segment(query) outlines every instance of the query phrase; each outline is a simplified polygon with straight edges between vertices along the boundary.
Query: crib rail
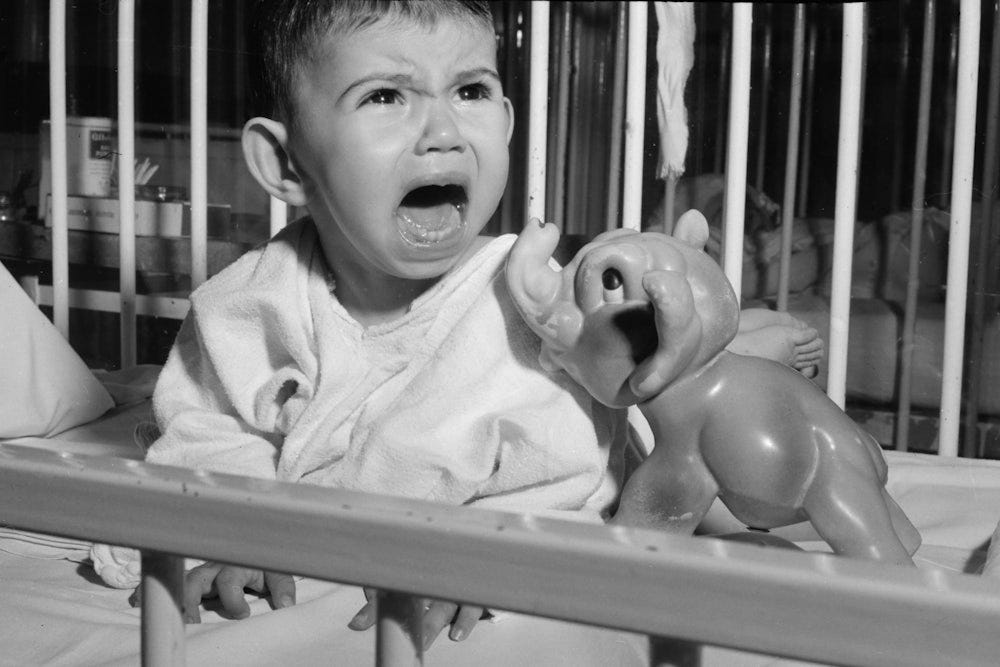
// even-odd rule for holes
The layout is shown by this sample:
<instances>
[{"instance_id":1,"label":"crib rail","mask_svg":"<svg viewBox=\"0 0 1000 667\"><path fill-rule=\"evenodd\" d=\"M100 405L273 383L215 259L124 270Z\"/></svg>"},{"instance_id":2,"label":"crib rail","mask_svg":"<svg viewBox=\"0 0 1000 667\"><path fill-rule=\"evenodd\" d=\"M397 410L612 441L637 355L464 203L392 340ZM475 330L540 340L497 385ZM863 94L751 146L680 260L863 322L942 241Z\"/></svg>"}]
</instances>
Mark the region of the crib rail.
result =
<instances>
[{"instance_id":1,"label":"crib rail","mask_svg":"<svg viewBox=\"0 0 1000 667\"><path fill-rule=\"evenodd\" d=\"M647 531L464 508L310 486L248 479L115 459L62 454L8 445L0 447L0 500L6 524L64 536L133 546L151 553L181 554L400 592L475 603L494 608L796 658L846 664L889 665L939 665L944 658L936 647L948 646L947 664L991 664L997 653L996 627L1000 627L1000 584L966 575L901 568L838 557L761 548L718 540L677 537ZM179 641L183 641L179 610L169 611ZM157 633L170 635L160 616ZM162 595L168 605L178 596Z\"/></svg>"}]
</instances>

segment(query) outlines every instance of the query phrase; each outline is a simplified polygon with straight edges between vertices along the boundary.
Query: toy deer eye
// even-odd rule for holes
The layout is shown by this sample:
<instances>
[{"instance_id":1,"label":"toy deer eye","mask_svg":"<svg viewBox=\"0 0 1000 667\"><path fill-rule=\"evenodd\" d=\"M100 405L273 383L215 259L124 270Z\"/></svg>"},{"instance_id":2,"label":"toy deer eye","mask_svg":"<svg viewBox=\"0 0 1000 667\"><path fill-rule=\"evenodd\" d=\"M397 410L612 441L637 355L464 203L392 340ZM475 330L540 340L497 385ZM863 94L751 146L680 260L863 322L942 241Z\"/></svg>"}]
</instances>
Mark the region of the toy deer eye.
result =
<instances>
[{"instance_id":1,"label":"toy deer eye","mask_svg":"<svg viewBox=\"0 0 1000 667\"><path fill-rule=\"evenodd\" d=\"M624 299L623 277L617 269L609 268L602 273L602 283L604 290L604 299L605 303L622 303Z\"/></svg>"}]
</instances>

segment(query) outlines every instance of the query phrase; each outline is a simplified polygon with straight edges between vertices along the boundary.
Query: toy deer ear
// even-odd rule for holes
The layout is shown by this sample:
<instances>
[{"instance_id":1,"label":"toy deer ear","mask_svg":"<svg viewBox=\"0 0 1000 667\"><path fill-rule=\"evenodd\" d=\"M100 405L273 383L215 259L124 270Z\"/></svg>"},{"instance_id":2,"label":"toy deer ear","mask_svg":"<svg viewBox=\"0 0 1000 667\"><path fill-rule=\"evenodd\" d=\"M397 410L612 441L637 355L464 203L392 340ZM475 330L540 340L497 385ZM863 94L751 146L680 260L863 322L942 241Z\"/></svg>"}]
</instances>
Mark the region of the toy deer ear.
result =
<instances>
[{"instance_id":1,"label":"toy deer ear","mask_svg":"<svg viewBox=\"0 0 1000 667\"><path fill-rule=\"evenodd\" d=\"M709 238L709 229L707 221L703 214L699 211L695 209L691 209L682 214L675 224L673 236L679 240L693 247L698 250L704 250L706 244Z\"/></svg>"}]
</instances>

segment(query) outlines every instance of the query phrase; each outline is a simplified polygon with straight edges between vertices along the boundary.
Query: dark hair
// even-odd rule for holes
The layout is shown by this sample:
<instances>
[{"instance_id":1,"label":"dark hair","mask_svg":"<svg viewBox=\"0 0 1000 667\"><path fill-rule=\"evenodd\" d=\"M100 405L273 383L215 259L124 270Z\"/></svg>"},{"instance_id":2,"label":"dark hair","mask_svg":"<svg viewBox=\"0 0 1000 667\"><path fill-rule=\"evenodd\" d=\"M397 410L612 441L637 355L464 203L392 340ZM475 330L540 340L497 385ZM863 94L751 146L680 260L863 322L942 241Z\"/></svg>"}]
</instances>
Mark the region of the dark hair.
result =
<instances>
[{"instance_id":1,"label":"dark hair","mask_svg":"<svg viewBox=\"0 0 1000 667\"><path fill-rule=\"evenodd\" d=\"M482 24L492 32L494 25L489 1L435 0L255 0L250 16L249 33L250 66L253 111L255 115L265 115L287 123L294 122L291 88L298 65L312 55L318 43L330 32L346 33L371 25L384 18L412 20L429 26L444 18L459 18Z\"/></svg>"}]
</instances>

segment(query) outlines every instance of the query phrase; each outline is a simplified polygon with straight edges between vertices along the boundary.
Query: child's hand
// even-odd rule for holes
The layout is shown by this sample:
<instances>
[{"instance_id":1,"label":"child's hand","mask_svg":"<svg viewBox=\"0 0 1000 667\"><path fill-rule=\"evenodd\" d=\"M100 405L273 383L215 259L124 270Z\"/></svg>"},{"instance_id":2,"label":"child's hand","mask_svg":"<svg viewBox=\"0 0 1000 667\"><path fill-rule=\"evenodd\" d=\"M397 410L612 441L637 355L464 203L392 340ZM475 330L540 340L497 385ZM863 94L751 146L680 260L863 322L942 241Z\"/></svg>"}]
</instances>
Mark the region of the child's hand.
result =
<instances>
[{"instance_id":1,"label":"child's hand","mask_svg":"<svg viewBox=\"0 0 1000 667\"><path fill-rule=\"evenodd\" d=\"M278 609L295 605L295 588L294 579L289 575L214 563L206 563L191 570L186 574L184 586L183 615L186 623L200 623L200 603L203 598L218 597L227 613L238 620L250 616L250 608L244 597L244 590L248 589L260 594L270 594L273 607Z\"/></svg>"},{"instance_id":2,"label":"child's hand","mask_svg":"<svg viewBox=\"0 0 1000 667\"><path fill-rule=\"evenodd\" d=\"M473 628L483 615L484 609L476 606L464 605L438 600L425 600L424 605L425 609L421 629L425 650L430 647L442 629L450 624L449 638L455 641L462 641L470 634ZM354 630L366 630L376 623L375 589L365 588L364 592L368 601L347 625Z\"/></svg>"}]
</instances>

